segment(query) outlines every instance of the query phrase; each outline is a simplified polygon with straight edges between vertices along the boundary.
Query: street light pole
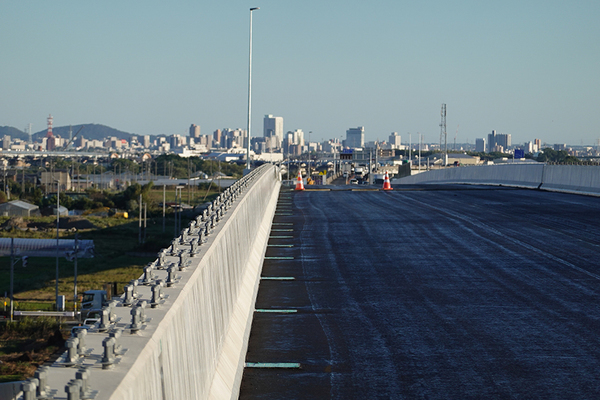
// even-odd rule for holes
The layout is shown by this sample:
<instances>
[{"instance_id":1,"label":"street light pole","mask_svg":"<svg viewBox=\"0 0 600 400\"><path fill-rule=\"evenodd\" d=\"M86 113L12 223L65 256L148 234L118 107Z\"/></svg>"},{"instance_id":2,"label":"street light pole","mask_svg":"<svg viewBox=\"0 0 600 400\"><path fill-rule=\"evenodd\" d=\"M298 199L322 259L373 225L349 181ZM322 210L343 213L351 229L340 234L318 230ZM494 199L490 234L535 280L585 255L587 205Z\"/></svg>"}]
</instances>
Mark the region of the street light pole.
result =
<instances>
[{"instance_id":1,"label":"street light pole","mask_svg":"<svg viewBox=\"0 0 600 400\"><path fill-rule=\"evenodd\" d=\"M411 134L409 131L409 158L408 158L410 169L409 167L409 171L412 171L412 143Z\"/></svg>"},{"instance_id":2,"label":"street light pole","mask_svg":"<svg viewBox=\"0 0 600 400\"><path fill-rule=\"evenodd\" d=\"M250 153L251 131L251 93L252 71L252 12L259 9L258 7L253 7L255 8L250 8L250 14L249 37L249 67L248 90L248 101L247 136L247 158L246 169L250 172Z\"/></svg>"},{"instance_id":3,"label":"street light pole","mask_svg":"<svg viewBox=\"0 0 600 400\"><path fill-rule=\"evenodd\" d=\"M56 239L57 237L56 246L56 277L55 294L56 310L58 311L59 302L58 304L59 296L59 256L59 226L60 204L60 180L57 180L57 234Z\"/></svg>"},{"instance_id":4,"label":"street light pole","mask_svg":"<svg viewBox=\"0 0 600 400\"><path fill-rule=\"evenodd\" d=\"M77 263L78 243L78 235L76 232L75 236L74 255L74 311L77 311Z\"/></svg>"},{"instance_id":5,"label":"street light pole","mask_svg":"<svg viewBox=\"0 0 600 400\"><path fill-rule=\"evenodd\" d=\"M11 323L13 320L13 316L14 304L13 306L14 298L13 286L14 280L14 258L15 254L14 247L14 238L11 238L11 260L10 281L10 319Z\"/></svg>"},{"instance_id":6,"label":"street light pole","mask_svg":"<svg viewBox=\"0 0 600 400\"><path fill-rule=\"evenodd\" d=\"M421 149L422 137L420 131L419 134L419 162L418 167L419 173L421 170Z\"/></svg>"}]
</instances>

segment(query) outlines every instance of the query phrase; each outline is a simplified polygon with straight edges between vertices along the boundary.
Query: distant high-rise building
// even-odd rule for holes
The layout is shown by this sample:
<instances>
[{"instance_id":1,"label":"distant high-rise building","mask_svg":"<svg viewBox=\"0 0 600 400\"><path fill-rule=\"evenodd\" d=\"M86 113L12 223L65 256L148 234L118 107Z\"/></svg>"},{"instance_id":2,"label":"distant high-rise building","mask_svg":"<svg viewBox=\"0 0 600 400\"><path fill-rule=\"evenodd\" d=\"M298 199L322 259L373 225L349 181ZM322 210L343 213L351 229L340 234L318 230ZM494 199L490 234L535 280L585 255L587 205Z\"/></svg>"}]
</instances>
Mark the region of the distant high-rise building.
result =
<instances>
[{"instance_id":1,"label":"distant high-rise building","mask_svg":"<svg viewBox=\"0 0 600 400\"><path fill-rule=\"evenodd\" d=\"M395 149L400 148L401 144L401 136L396 132L392 132L389 137L389 141L390 147L391 149Z\"/></svg>"},{"instance_id":2,"label":"distant high-rise building","mask_svg":"<svg viewBox=\"0 0 600 400\"><path fill-rule=\"evenodd\" d=\"M174 135L170 135L167 139L170 145L171 150L172 149L180 147L183 147L187 145L187 141L185 136L183 136L176 134L172 134Z\"/></svg>"},{"instance_id":3,"label":"distant high-rise building","mask_svg":"<svg viewBox=\"0 0 600 400\"><path fill-rule=\"evenodd\" d=\"M304 133L302 130L303 129L296 129L293 133L293 143L302 147L305 146L305 142Z\"/></svg>"},{"instance_id":4,"label":"distant high-rise building","mask_svg":"<svg viewBox=\"0 0 600 400\"><path fill-rule=\"evenodd\" d=\"M229 149L234 148L246 148L247 140L247 131L240 129L227 129L227 128L220 131L220 147Z\"/></svg>"},{"instance_id":5,"label":"distant high-rise building","mask_svg":"<svg viewBox=\"0 0 600 400\"><path fill-rule=\"evenodd\" d=\"M270 115L265 115L264 120L263 137L272 139L270 141L266 141L267 145L271 144L270 145L277 149L281 147L283 139L283 118L274 116L269 114Z\"/></svg>"},{"instance_id":6,"label":"distant high-rise building","mask_svg":"<svg viewBox=\"0 0 600 400\"><path fill-rule=\"evenodd\" d=\"M46 144L46 150L48 151L52 151L56 149L57 145L56 141L57 139L56 137L52 135L52 136L45 138L47 139Z\"/></svg>"},{"instance_id":7,"label":"distant high-rise building","mask_svg":"<svg viewBox=\"0 0 600 400\"><path fill-rule=\"evenodd\" d=\"M205 146L208 150L211 146L212 148L212 144L213 138L210 136L212 135L202 135L195 141L197 145Z\"/></svg>"},{"instance_id":8,"label":"distant high-rise building","mask_svg":"<svg viewBox=\"0 0 600 400\"><path fill-rule=\"evenodd\" d=\"M345 143L346 147L355 148L362 148L364 145L364 127L360 127L356 128L351 128L346 131L346 139Z\"/></svg>"},{"instance_id":9,"label":"distant high-rise building","mask_svg":"<svg viewBox=\"0 0 600 400\"><path fill-rule=\"evenodd\" d=\"M189 137L197 139L198 137L199 139L201 135L200 126L193 124L190 126L189 133Z\"/></svg>"},{"instance_id":10,"label":"distant high-rise building","mask_svg":"<svg viewBox=\"0 0 600 400\"><path fill-rule=\"evenodd\" d=\"M487 145L490 153L491 152L498 149L498 147L502 147L506 151L511 145L511 134L497 134L494 129L491 134L488 135L488 141Z\"/></svg>"},{"instance_id":11,"label":"distant high-rise building","mask_svg":"<svg viewBox=\"0 0 600 400\"><path fill-rule=\"evenodd\" d=\"M477 138L476 141L475 146L476 144L476 152L486 152L486 139L484 138Z\"/></svg>"},{"instance_id":12,"label":"distant high-rise building","mask_svg":"<svg viewBox=\"0 0 600 400\"><path fill-rule=\"evenodd\" d=\"M567 148L566 144L562 143L564 144L554 144L554 150L557 151L566 150Z\"/></svg>"},{"instance_id":13,"label":"distant high-rise building","mask_svg":"<svg viewBox=\"0 0 600 400\"><path fill-rule=\"evenodd\" d=\"M76 139L74 141L74 147L77 148L85 148L86 146L87 141L84 137L83 135L78 135Z\"/></svg>"},{"instance_id":14,"label":"distant high-rise building","mask_svg":"<svg viewBox=\"0 0 600 400\"><path fill-rule=\"evenodd\" d=\"M218 129L213 132L213 138L214 142L217 147L222 147L221 144L221 131L222 130Z\"/></svg>"},{"instance_id":15,"label":"distant high-rise building","mask_svg":"<svg viewBox=\"0 0 600 400\"><path fill-rule=\"evenodd\" d=\"M148 135L144 135L143 138L143 147L145 148L149 148L150 146L150 136Z\"/></svg>"}]
</instances>

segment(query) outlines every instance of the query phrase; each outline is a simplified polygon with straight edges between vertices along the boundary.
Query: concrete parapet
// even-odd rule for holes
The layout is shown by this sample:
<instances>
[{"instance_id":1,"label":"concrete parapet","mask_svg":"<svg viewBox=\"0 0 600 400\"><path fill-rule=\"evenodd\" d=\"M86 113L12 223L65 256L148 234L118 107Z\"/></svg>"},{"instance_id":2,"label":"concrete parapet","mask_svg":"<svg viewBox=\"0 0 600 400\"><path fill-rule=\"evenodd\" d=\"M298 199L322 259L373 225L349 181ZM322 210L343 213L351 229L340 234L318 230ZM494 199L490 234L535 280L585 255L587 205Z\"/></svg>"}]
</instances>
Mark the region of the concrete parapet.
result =
<instances>
[{"instance_id":1,"label":"concrete parapet","mask_svg":"<svg viewBox=\"0 0 600 400\"><path fill-rule=\"evenodd\" d=\"M231 211L229 217L220 222L223 226L214 232L212 242L205 249L197 266L191 266L191 276L180 290L179 294L165 311L151 337L109 399L153 399L166 398L231 399L237 398L243 372L245 356L261 269L280 186L280 179L273 166L265 165L262 174L249 185L245 194Z\"/></svg>"},{"instance_id":2,"label":"concrete parapet","mask_svg":"<svg viewBox=\"0 0 600 400\"><path fill-rule=\"evenodd\" d=\"M425 172L407 177L392 180L394 185L410 184L472 184L510 186L528 188L536 188L554 191L596 195L600 195L600 166L570 165L549 165L541 164L523 164L519 165L513 164L450 168Z\"/></svg>"},{"instance_id":3,"label":"concrete parapet","mask_svg":"<svg viewBox=\"0 0 600 400\"><path fill-rule=\"evenodd\" d=\"M71 353L64 353L47 369L48 392L57 399L76 395L79 382L76 374L84 368L90 373L85 375L85 386L94 400L123 399L234 399L238 397L260 275L282 179L277 166L265 164L235 183L213 202L203 216L198 216L168 250L160 252L157 259L138 280L133 280L119 302L106 309L105 318L88 329L83 348L77 349L73 344L78 339L71 339ZM13 385L1 388L3 395L17 389Z\"/></svg>"},{"instance_id":4,"label":"concrete parapet","mask_svg":"<svg viewBox=\"0 0 600 400\"><path fill-rule=\"evenodd\" d=\"M430 171L411 176L393 180L392 184L409 184L458 183L469 184L500 185L533 188L540 186L544 164L526 164L522 165L506 164L504 165L479 166L467 167L459 167Z\"/></svg>"},{"instance_id":5,"label":"concrete parapet","mask_svg":"<svg viewBox=\"0 0 600 400\"><path fill-rule=\"evenodd\" d=\"M544 174L541 188L547 190L576 193L582 193L596 195L600 195L600 166L572 165L545 165Z\"/></svg>"}]
</instances>

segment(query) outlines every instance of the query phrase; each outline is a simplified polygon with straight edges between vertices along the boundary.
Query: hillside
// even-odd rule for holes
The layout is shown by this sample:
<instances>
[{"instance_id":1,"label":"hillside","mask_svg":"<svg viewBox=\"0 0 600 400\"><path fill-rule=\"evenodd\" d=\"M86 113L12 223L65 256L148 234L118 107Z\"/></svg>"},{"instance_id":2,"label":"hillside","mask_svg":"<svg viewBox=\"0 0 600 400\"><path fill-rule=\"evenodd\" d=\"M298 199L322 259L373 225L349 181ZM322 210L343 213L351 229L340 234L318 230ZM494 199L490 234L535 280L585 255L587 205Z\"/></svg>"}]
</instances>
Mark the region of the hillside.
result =
<instances>
[{"instance_id":1,"label":"hillside","mask_svg":"<svg viewBox=\"0 0 600 400\"><path fill-rule=\"evenodd\" d=\"M12 140L13 139L18 138L23 140L27 140L28 138L28 134L16 128L8 126L0 126L0 138L4 137L6 135L10 136Z\"/></svg>"},{"instance_id":2,"label":"hillside","mask_svg":"<svg viewBox=\"0 0 600 400\"><path fill-rule=\"evenodd\" d=\"M125 139L129 140L131 134L104 125L96 124L82 124L78 125L57 127L53 127L53 135L69 139L69 129L71 129L74 136L80 128L83 127L78 136L82 136L88 140L101 140L107 137L116 137L120 139ZM34 141L39 140L46 135L47 130L43 130L34 134L33 137Z\"/></svg>"},{"instance_id":3,"label":"hillside","mask_svg":"<svg viewBox=\"0 0 600 400\"><path fill-rule=\"evenodd\" d=\"M53 130L53 135L69 139L69 129L71 129L74 136L80 128L83 127L78 136L82 136L86 139L91 140L101 140L107 137L116 137L120 139L125 139L129 140L132 134L125 132L106 126L98 124L79 124L81 125L54 127ZM28 134L16 128L8 126L0 126L0 139L6 135L10 136L13 140L15 139L28 140ZM47 131L43 130L33 134L33 141L37 141L46 136Z\"/></svg>"}]
</instances>

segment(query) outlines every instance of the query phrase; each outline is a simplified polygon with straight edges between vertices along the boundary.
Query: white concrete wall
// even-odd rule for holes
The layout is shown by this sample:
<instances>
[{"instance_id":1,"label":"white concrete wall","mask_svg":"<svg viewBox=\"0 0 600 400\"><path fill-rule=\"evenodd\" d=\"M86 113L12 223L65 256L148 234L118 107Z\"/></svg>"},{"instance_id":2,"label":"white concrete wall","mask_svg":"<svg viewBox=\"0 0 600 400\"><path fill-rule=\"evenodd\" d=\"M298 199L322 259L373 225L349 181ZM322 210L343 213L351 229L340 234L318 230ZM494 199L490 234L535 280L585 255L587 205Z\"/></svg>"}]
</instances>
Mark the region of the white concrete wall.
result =
<instances>
[{"instance_id":1,"label":"white concrete wall","mask_svg":"<svg viewBox=\"0 0 600 400\"><path fill-rule=\"evenodd\" d=\"M600 194L600 167L596 166L574 165L546 165L544 171L541 188L548 190L567 192L592 194L596 195Z\"/></svg>"},{"instance_id":2,"label":"white concrete wall","mask_svg":"<svg viewBox=\"0 0 600 400\"><path fill-rule=\"evenodd\" d=\"M392 180L392 184L396 185L409 184L432 184L447 183L497 185L531 188L538 188L555 191L600 195L600 166L568 165L549 165L541 164L527 164L517 165L511 164L484 166L447 168L448 169L430 171L407 177Z\"/></svg>"},{"instance_id":3,"label":"white concrete wall","mask_svg":"<svg viewBox=\"0 0 600 400\"><path fill-rule=\"evenodd\" d=\"M156 330L109 399L234 399L238 396L260 274L280 186L279 176L273 166L265 166L269 170L250 188L248 193L234 209L181 292L164 314Z\"/></svg>"},{"instance_id":4,"label":"white concrete wall","mask_svg":"<svg viewBox=\"0 0 600 400\"><path fill-rule=\"evenodd\" d=\"M199 248L199 253L190 257L188 267L176 272L179 279L174 286L162 288L166 296L156 308L145 308L146 320L143 329L136 333L131 333L131 307L120 304L112 310L117 319L107 328L123 330L119 343L124 350L123 354L119 353L109 369L102 369L103 342L109 332L100 332L98 324L89 330L85 338L86 350L85 356L77 358L76 365L66 368L66 353L50 367L48 373L48 385L60 398L66 398L65 387L80 367L88 367L90 372L89 384L96 400L201 399L236 399L239 392L261 270L282 180L277 166L265 164L243 179L249 181ZM166 280L168 266L179 261L177 255L167 255L160 268L155 268L152 284L156 284L156 279ZM151 301L151 285L144 285L141 279L138 287L139 300ZM178 247L188 253L192 245L187 241Z\"/></svg>"},{"instance_id":5,"label":"white concrete wall","mask_svg":"<svg viewBox=\"0 0 600 400\"><path fill-rule=\"evenodd\" d=\"M440 183L461 183L514 186L536 188L540 185L544 164L533 164L520 165L506 164L504 165L458 167L430 171L411 176L393 180L392 184Z\"/></svg>"}]
</instances>

